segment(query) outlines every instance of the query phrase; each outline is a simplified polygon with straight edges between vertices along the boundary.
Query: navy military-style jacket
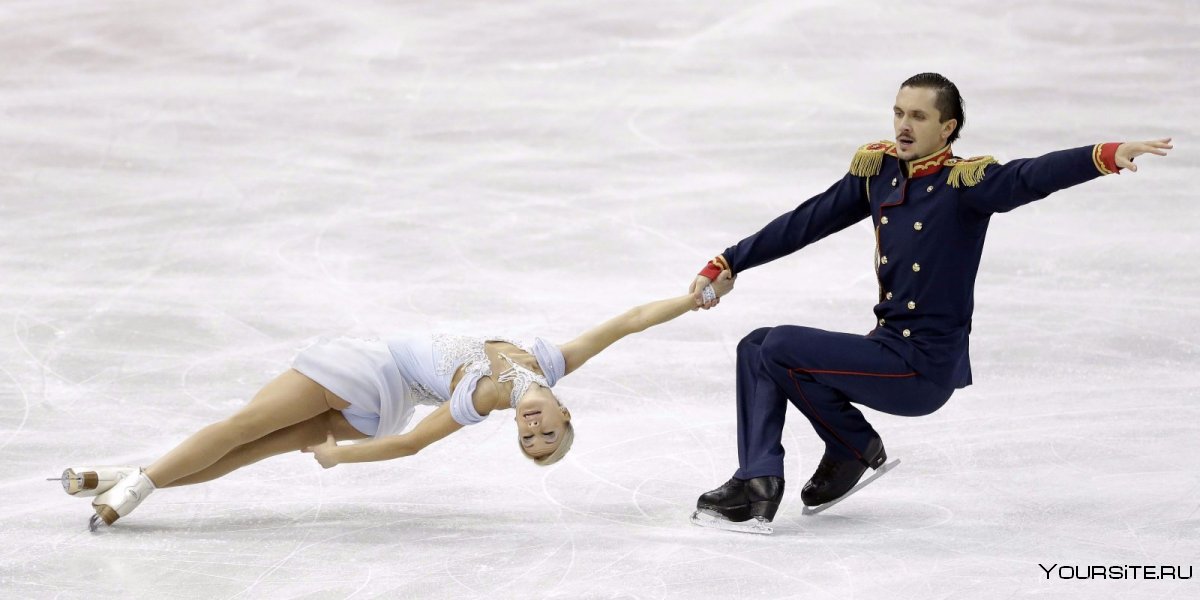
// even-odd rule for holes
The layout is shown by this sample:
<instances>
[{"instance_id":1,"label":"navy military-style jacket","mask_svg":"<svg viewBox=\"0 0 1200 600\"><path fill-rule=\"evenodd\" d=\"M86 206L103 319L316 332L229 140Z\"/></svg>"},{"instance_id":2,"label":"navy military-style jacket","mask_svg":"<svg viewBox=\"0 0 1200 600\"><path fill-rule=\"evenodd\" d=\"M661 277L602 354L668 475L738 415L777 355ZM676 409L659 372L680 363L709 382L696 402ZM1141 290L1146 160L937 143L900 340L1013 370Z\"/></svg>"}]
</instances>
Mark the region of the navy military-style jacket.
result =
<instances>
[{"instance_id":1,"label":"navy military-style jacket","mask_svg":"<svg viewBox=\"0 0 1200 600\"><path fill-rule=\"evenodd\" d=\"M929 157L906 162L898 159L893 142L883 141L863 146L856 154L849 173L830 188L770 222L762 230L726 249L720 258L735 275L791 253L870 216L876 232L876 268L879 287L879 302L874 308L876 327L869 334L903 357L918 373L945 387L962 388L972 383L968 349L974 287L990 216L1042 198L1054 192L1117 171L1114 157L1117 144L1102 144L1052 152L1043 156L1000 164L988 156L965 159L954 157L948 145Z\"/></svg>"}]
</instances>

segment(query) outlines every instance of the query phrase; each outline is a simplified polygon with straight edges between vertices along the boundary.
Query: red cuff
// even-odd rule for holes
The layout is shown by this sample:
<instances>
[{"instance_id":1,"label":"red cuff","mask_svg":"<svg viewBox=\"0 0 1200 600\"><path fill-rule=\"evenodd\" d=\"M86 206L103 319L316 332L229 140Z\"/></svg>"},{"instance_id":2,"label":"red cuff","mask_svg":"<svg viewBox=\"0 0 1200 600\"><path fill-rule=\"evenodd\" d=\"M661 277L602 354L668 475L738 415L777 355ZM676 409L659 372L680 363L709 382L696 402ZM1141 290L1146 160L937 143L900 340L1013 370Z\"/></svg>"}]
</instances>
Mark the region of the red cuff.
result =
<instances>
[{"instance_id":1,"label":"red cuff","mask_svg":"<svg viewBox=\"0 0 1200 600\"><path fill-rule=\"evenodd\" d=\"M719 255L708 262L704 268L699 272L699 276L703 276L715 281L717 277L722 271L730 269L723 256Z\"/></svg>"},{"instance_id":2,"label":"red cuff","mask_svg":"<svg viewBox=\"0 0 1200 600\"><path fill-rule=\"evenodd\" d=\"M1102 175L1106 175L1115 173L1119 173L1120 169L1116 163L1115 156L1117 149L1121 144L1120 142L1097 144L1093 149L1093 159L1096 167Z\"/></svg>"},{"instance_id":3,"label":"red cuff","mask_svg":"<svg viewBox=\"0 0 1200 600\"><path fill-rule=\"evenodd\" d=\"M710 260L703 269L699 272L699 276L703 276L715 281L717 277L722 271L721 267Z\"/></svg>"}]
</instances>

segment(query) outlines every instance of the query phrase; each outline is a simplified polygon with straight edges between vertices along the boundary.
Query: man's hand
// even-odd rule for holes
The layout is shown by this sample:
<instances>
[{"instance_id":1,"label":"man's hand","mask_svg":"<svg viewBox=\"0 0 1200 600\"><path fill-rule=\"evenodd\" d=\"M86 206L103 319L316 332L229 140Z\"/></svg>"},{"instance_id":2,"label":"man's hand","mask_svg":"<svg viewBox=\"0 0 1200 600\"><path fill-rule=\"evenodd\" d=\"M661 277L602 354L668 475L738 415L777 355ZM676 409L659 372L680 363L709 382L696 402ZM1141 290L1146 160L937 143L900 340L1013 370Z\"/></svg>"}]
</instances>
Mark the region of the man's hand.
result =
<instances>
[{"instance_id":1,"label":"man's hand","mask_svg":"<svg viewBox=\"0 0 1200 600\"><path fill-rule=\"evenodd\" d=\"M1161 156L1167 156L1167 150L1173 149L1170 138L1139 142L1126 142L1119 145L1115 154L1115 161L1117 166L1132 172L1137 172L1137 167L1132 160L1138 156L1149 153Z\"/></svg>"},{"instance_id":2,"label":"man's hand","mask_svg":"<svg viewBox=\"0 0 1200 600\"><path fill-rule=\"evenodd\" d=\"M317 461L323 468L328 469L338 465L340 461L337 458L337 447L335 438L331 432L327 432L327 436L326 441L320 444L306 447L301 451L305 453L312 453Z\"/></svg>"},{"instance_id":3,"label":"man's hand","mask_svg":"<svg viewBox=\"0 0 1200 600\"><path fill-rule=\"evenodd\" d=\"M701 275L696 277L689 290L693 297L695 303L693 311L703 308L707 310L719 304L720 298L732 291L735 281L730 271L726 270L720 273L715 281ZM704 288L711 284L717 296L708 302L705 302L702 295Z\"/></svg>"},{"instance_id":4,"label":"man's hand","mask_svg":"<svg viewBox=\"0 0 1200 600\"><path fill-rule=\"evenodd\" d=\"M724 270L718 275L716 280L712 282L712 284L718 300L732 291L734 286L735 281L730 270Z\"/></svg>"}]
</instances>

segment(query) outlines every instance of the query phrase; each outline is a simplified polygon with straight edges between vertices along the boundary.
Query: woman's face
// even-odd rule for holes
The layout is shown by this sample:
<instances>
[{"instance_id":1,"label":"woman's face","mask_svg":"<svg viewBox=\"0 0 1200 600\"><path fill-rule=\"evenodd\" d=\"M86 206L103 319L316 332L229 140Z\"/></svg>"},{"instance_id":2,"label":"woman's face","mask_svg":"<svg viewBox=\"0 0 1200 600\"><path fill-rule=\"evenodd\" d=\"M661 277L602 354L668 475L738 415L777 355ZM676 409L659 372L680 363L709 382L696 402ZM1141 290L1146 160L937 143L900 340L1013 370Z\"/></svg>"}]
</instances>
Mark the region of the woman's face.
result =
<instances>
[{"instance_id":1,"label":"woman's face","mask_svg":"<svg viewBox=\"0 0 1200 600\"><path fill-rule=\"evenodd\" d=\"M570 413L566 407L562 406L548 389L535 384L531 386L524 396L520 399L516 408L514 418L516 422L519 441L526 454L532 457L537 458L551 454L557 449L566 424L570 421Z\"/></svg>"}]
</instances>

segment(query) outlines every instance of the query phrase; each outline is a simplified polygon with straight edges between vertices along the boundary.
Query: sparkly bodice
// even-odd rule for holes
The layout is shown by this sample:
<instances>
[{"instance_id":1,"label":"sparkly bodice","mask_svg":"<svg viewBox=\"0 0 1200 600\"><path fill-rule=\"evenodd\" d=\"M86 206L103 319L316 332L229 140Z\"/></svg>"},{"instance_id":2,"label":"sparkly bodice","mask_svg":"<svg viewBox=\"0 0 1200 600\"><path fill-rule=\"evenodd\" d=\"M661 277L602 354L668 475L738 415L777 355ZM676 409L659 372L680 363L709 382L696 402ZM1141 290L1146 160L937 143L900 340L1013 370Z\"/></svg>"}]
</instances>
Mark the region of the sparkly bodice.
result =
<instances>
[{"instance_id":1,"label":"sparkly bodice","mask_svg":"<svg viewBox=\"0 0 1200 600\"><path fill-rule=\"evenodd\" d=\"M461 365L464 370L460 383L492 375L491 363L484 349L486 343L490 341L507 342L525 351L531 352L525 343L502 337L480 337L460 335L439 334L432 336L432 343L435 371L438 377L445 378L448 383ZM423 405L439 405L449 399L436 393L427 386L417 381L411 381L410 385L415 403Z\"/></svg>"}]
</instances>

